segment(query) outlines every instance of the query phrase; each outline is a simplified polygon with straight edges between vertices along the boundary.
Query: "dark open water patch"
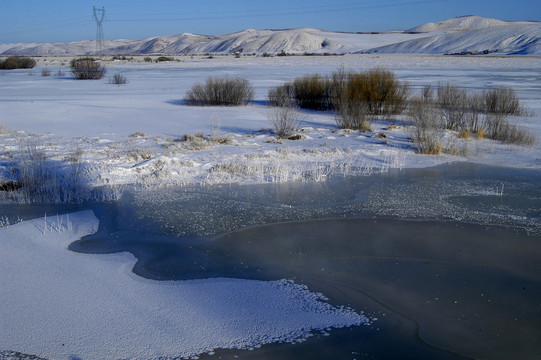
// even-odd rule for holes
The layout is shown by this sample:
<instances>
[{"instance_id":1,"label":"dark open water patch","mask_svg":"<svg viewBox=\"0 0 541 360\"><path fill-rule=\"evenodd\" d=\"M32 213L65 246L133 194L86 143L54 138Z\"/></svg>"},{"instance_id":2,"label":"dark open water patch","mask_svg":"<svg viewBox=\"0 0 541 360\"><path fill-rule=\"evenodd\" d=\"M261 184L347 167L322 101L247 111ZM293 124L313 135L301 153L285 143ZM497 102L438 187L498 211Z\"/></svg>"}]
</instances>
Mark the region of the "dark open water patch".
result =
<instances>
[{"instance_id":1,"label":"dark open water patch","mask_svg":"<svg viewBox=\"0 0 541 360\"><path fill-rule=\"evenodd\" d=\"M538 259L541 255L541 171L489 167L467 164L453 164L434 168L398 171L365 177L334 178L324 183L299 183L255 185L188 186L176 189L128 192L117 202L90 205L100 220L99 232L70 245L72 250L91 253L130 251L139 259L133 271L144 277L161 280L228 277L270 280L286 278L308 286L310 290L323 293L334 304L346 305L379 319L370 327L331 330L328 335L314 337L301 344L272 344L253 351L219 350L211 358L282 359L397 359L514 358L535 359L541 350L541 272Z\"/></svg>"}]
</instances>

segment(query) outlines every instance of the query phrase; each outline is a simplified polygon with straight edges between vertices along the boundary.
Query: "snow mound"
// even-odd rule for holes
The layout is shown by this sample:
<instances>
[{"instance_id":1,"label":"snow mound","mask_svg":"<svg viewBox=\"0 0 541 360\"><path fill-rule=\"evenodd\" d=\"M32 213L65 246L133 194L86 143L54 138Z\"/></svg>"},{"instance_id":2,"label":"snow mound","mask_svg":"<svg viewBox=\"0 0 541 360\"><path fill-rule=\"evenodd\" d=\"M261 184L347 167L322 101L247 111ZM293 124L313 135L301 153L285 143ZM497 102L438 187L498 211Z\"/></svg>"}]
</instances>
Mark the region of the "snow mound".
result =
<instances>
[{"instance_id":1,"label":"snow mound","mask_svg":"<svg viewBox=\"0 0 541 360\"><path fill-rule=\"evenodd\" d=\"M434 23L432 22L418 26L409 30L411 32L434 32L461 31L482 29L495 26L516 25L521 25L536 24L532 22L509 22L496 19L488 18L477 16L464 16L449 19L444 21Z\"/></svg>"},{"instance_id":2,"label":"snow mound","mask_svg":"<svg viewBox=\"0 0 541 360\"><path fill-rule=\"evenodd\" d=\"M519 25L497 26L482 29L452 33L441 34L376 48L366 51L370 53L409 54L487 54L494 53L504 55L541 55L541 24L533 25Z\"/></svg>"},{"instance_id":3,"label":"snow mound","mask_svg":"<svg viewBox=\"0 0 541 360\"><path fill-rule=\"evenodd\" d=\"M267 282L250 280L222 279L159 282L138 277L131 270L136 261L132 255L125 253L102 255L80 254L67 250L68 244L98 229L98 220L90 210L62 216L37 219L0 228L0 296L2 303L0 310L0 350L17 351L53 359L104 359L133 358L137 359L191 357L220 348L250 348L273 342L297 342L309 337L312 330L368 324L369 320L350 309L329 305L321 294L313 293L303 286L284 280Z\"/></svg>"}]
</instances>

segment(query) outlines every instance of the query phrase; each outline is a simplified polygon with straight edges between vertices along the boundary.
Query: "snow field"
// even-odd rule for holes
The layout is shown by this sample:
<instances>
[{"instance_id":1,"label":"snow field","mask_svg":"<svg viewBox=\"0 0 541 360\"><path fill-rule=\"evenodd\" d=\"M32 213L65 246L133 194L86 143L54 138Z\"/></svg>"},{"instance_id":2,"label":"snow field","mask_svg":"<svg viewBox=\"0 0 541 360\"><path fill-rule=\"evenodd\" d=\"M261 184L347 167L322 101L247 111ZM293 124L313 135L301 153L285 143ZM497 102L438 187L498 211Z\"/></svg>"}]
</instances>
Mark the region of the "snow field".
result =
<instances>
[{"instance_id":1,"label":"snow field","mask_svg":"<svg viewBox=\"0 0 541 360\"><path fill-rule=\"evenodd\" d=\"M541 101L540 96L541 60L533 57L475 58L427 56L385 56L351 55L332 57L243 58L224 57L212 59L188 58L181 62L162 64L127 64L107 65L109 74L101 81L76 81L67 76L62 78L33 76L22 70L2 72L0 94L4 100L0 103L2 132L0 136L0 179L13 181L22 160L25 144L35 144L45 156L46 164L61 175L74 165L81 167L80 187L89 188L105 185L135 184L146 187L194 183L265 182L282 181L323 180L330 175L367 174L398 168L431 166L451 161L468 161L499 165L536 168L540 167L541 149L538 142L533 147L511 146L488 140L459 139L450 131L446 135L455 155L432 156L418 155L408 136L408 122L403 118L392 121L375 121L371 132L363 133L338 129L332 112L302 111L301 140L279 140L270 131L266 102L268 89L306 74L330 74L341 66L352 69L382 67L394 71L398 78L407 81L415 93L425 85L448 81L472 91L498 86L511 87L535 116L511 119L541 139ZM196 107L184 105L182 97L195 82L203 82L209 76L243 76L251 81L255 89L255 100L246 107ZM108 84L107 77L120 72L128 79L128 85L118 86Z\"/></svg>"}]
</instances>

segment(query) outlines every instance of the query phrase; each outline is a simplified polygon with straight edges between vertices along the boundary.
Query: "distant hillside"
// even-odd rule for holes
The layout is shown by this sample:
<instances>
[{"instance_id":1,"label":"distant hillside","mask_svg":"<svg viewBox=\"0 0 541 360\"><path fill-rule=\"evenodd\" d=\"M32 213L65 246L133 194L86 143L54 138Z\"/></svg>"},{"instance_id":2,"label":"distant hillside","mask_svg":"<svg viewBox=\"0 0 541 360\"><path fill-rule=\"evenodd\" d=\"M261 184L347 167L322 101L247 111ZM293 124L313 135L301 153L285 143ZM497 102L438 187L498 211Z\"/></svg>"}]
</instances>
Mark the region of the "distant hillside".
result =
<instances>
[{"instance_id":1,"label":"distant hillside","mask_svg":"<svg viewBox=\"0 0 541 360\"><path fill-rule=\"evenodd\" d=\"M376 34L360 34L329 32L307 28L284 30L257 30L249 29L235 33L217 36L207 36L185 33L180 35L155 37L142 40L117 40L104 42L104 53L112 55L149 55L153 54L176 55L225 54L239 53L252 54L259 54L268 53L275 54L283 52L294 54L311 53L348 53L377 46L385 45L416 38L427 35L410 34L403 32L395 32ZM92 55L95 50L95 41L82 41L81 42L50 44L0 44L0 55L50 56L55 55Z\"/></svg>"},{"instance_id":2,"label":"distant hillside","mask_svg":"<svg viewBox=\"0 0 541 360\"><path fill-rule=\"evenodd\" d=\"M541 23L531 22L508 22L475 16L468 16L446 20L441 22L424 24L409 30L379 33L339 33L307 28L283 30L257 30L249 29L231 34L216 36L208 36L185 33L180 35L155 37L142 40L113 40L104 42L104 54L113 55L186 55L243 53L248 54L275 54L283 52L292 54L315 53L331 53L336 54L369 52L418 54L485 53L535 55L541 55L540 36ZM94 41L82 41L80 42L49 44L0 44L0 55L53 56L69 56L92 55L96 45Z\"/></svg>"},{"instance_id":3,"label":"distant hillside","mask_svg":"<svg viewBox=\"0 0 541 360\"><path fill-rule=\"evenodd\" d=\"M510 22L477 16L465 16L461 17L453 18L444 21L433 23L429 23L418 26L409 30L411 32L438 32L459 31L483 29L495 26L518 25L528 25L537 24L534 22Z\"/></svg>"},{"instance_id":4,"label":"distant hillside","mask_svg":"<svg viewBox=\"0 0 541 360\"><path fill-rule=\"evenodd\" d=\"M415 54L490 54L513 55L541 55L541 24L535 25L518 25L496 26L474 30L448 33L435 35L427 37L371 49L367 52L372 53Z\"/></svg>"}]
</instances>

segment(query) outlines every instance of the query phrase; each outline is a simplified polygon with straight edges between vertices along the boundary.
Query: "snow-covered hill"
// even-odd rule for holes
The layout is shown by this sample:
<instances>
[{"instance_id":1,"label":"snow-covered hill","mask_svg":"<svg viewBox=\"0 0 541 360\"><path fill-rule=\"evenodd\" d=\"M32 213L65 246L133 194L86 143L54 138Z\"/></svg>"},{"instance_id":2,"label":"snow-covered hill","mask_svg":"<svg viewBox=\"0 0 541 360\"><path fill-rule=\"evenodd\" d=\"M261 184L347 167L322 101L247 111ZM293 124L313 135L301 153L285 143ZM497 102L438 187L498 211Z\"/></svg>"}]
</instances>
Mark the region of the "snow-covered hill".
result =
<instances>
[{"instance_id":1,"label":"snow-covered hill","mask_svg":"<svg viewBox=\"0 0 541 360\"><path fill-rule=\"evenodd\" d=\"M113 55L148 55L153 54L176 55L225 54L241 53L250 54L279 53L283 52L295 54L310 53L353 53L366 52L439 54L456 53L488 53L541 55L540 45L539 47L541 23L535 22L508 22L475 16L468 16L448 20L437 23L428 23L406 31L400 31L380 33L337 33L308 28L281 30L257 30L249 29L230 34L217 36L207 36L188 33L172 36L155 37L142 40L123 40L105 41L103 53ZM81 42L50 44L0 44L0 55L50 56L55 55L73 56L94 54L96 45L94 41L81 41Z\"/></svg>"},{"instance_id":2,"label":"snow-covered hill","mask_svg":"<svg viewBox=\"0 0 541 360\"><path fill-rule=\"evenodd\" d=\"M207 36L185 33L180 35L156 37L140 40L125 40L105 41L104 46L104 53L113 55L136 55L159 54L171 55L180 54L186 55L209 54L254 53L258 54L269 53L274 54L282 52L297 54L302 53L348 53L417 38L425 35L397 32L374 34L361 34L329 32L307 28L283 30L257 30L249 29L230 34L217 36ZM83 41L64 44L0 44L0 55L22 55L33 56L68 55L92 55L95 51L95 41Z\"/></svg>"},{"instance_id":3,"label":"snow-covered hill","mask_svg":"<svg viewBox=\"0 0 541 360\"><path fill-rule=\"evenodd\" d=\"M456 32L440 34L376 48L368 51L370 53L425 54L490 54L494 53L504 55L541 55L541 24L533 25L518 25L496 26L474 30Z\"/></svg>"},{"instance_id":4,"label":"snow-covered hill","mask_svg":"<svg viewBox=\"0 0 541 360\"><path fill-rule=\"evenodd\" d=\"M411 32L437 32L458 31L475 30L487 28L495 26L516 25L528 25L537 24L534 22L511 22L477 16L465 16L461 17L458 17L435 23L427 23L408 30Z\"/></svg>"}]
</instances>

